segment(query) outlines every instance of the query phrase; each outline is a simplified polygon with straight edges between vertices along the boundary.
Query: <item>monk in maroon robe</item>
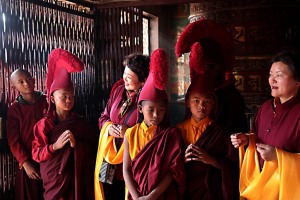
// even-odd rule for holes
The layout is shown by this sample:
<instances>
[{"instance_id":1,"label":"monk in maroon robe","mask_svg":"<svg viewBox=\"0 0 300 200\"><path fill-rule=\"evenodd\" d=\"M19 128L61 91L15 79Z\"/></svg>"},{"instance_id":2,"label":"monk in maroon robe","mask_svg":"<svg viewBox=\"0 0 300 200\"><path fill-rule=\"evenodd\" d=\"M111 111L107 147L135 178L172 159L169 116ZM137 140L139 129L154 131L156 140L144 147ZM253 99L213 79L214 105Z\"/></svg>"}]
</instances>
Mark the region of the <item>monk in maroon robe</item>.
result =
<instances>
[{"instance_id":1,"label":"monk in maroon robe","mask_svg":"<svg viewBox=\"0 0 300 200\"><path fill-rule=\"evenodd\" d=\"M38 122L34 127L34 139L32 143L32 156L34 160L40 163L41 176L43 180L43 186L45 190L44 195L44 200L73 200L94 199L93 180L93 175L96 155L98 135L82 117L72 112L75 100L74 89L71 79L70 72L79 72L84 69L84 65L80 59L66 50L60 49L54 49L50 54L48 58L47 86L49 105L47 115Z\"/></svg>"},{"instance_id":2,"label":"monk in maroon robe","mask_svg":"<svg viewBox=\"0 0 300 200\"><path fill-rule=\"evenodd\" d=\"M159 125L156 131L157 135L152 138L136 156L132 161L132 173L134 180L139 180L137 187L138 192L143 196L145 196L155 189L160 182L169 171L172 173L173 180L167 189L159 199L183 199L183 195L185 186L185 177L183 169L183 152L181 151L182 141L180 137L179 133L176 129L172 128L163 128ZM132 199L131 195L128 199Z\"/></svg>"},{"instance_id":3,"label":"monk in maroon robe","mask_svg":"<svg viewBox=\"0 0 300 200\"><path fill-rule=\"evenodd\" d=\"M204 151L213 157L217 158L220 164L220 169L217 168L211 165L208 165L202 162L196 161L191 161L186 163L186 182L187 182L185 199L193 200L194 199L212 199L217 200L228 199L228 200L236 198L237 191L237 187L238 183L236 181L238 178L238 157L237 152L231 147L231 143L228 137L228 133L225 133L224 128L222 128L215 123L210 124L195 143L196 146L200 147Z\"/></svg>"},{"instance_id":4,"label":"monk in maroon robe","mask_svg":"<svg viewBox=\"0 0 300 200\"><path fill-rule=\"evenodd\" d=\"M74 113L73 112L72 116L63 122L57 123L54 116L48 115L37 123L34 129L35 135L34 149L36 146L33 157L36 161L40 162L42 179L45 190L44 199L54 200L62 196L65 200L82 199L94 199L93 176L96 154L97 140L98 136L88 123L80 116ZM76 142L75 149L68 145L58 151L53 151L49 144L53 144L66 129L69 129L74 135Z\"/></svg>"},{"instance_id":5,"label":"monk in maroon robe","mask_svg":"<svg viewBox=\"0 0 300 200\"><path fill-rule=\"evenodd\" d=\"M39 169L39 164L32 160L31 154L33 137L33 127L37 121L41 119L47 108L46 96L39 92L34 90L34 80L28 72L22 69L18 69L11 74L11 83L13 88L20 92L20 94L13 103L9 106L7 118L7 133L8 143L13 154L19 165L16 171L15 194L14 199L19 200L27 199L34 200L38 200L42 199L43 189Z\"/></svg>"}]
</instances>

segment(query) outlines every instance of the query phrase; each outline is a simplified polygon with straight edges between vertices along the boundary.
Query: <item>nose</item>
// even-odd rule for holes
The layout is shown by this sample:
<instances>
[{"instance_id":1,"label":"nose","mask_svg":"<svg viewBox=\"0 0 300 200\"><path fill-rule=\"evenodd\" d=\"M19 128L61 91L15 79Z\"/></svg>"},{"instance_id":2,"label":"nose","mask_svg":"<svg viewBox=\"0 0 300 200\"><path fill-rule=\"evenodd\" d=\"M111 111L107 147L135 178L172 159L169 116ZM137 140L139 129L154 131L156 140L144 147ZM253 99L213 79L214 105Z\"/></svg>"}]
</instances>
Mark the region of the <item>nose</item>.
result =
<instances>
[{"instance_id":1,"label":"nose","mask_svg":"<svg viewBox=\"0 0 300 200\"><path fill-rule=\"evenodd\" d=\"M67 97L66 100L66 102L72 102L73 98L71 97Z\"/></svg>"},{"instance_id":2,"label":"nose","mask_svg":"<svg viewBox=\"0 0 300 200\"><path fill-rule=\"evenodd\" d=\"M198 105L198 107L204 107L205 105L204 101L200 101Z\"/></svg>"},{"instance_id":3,"label":"nose","mask_svg":"<svg viewBox=\"0 0 300 200\"><path fill-rule=\"evenodd\" d=\"M275 76L269 76L269 82L274 83L276 82Z\"/></svg>"},{"instance_id":4,"label":"nose","mask_svg":"<svg viewBox=\"0 0 300 200\"><path fill-rule=\"evenodd\" d=\"M153 118L157 118L158 114L157 111L154 111L153 114Z\"/></svg>"}]
</instances>

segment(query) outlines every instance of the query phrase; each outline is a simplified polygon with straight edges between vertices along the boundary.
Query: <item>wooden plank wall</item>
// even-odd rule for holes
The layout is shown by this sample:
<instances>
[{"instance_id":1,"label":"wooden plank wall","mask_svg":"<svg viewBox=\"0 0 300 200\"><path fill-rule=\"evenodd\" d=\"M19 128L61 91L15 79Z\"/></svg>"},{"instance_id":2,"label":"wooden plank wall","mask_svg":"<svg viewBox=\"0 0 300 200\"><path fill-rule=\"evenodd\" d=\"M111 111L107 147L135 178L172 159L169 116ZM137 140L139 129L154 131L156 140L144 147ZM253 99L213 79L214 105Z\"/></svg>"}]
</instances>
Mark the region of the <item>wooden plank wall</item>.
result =
<instances>
[{"instance_id":1,"label":"wooden plank wall","mask_svg":"<svg viewBox=\"0 0 300 200\"><path fill-rule=\"evenodd\" d=\"M100 107L104 107L110 92L110 90L113 84L122 77L123 71L123 67L122 63L125 56L131 53L138 52L142 52L142 11L143 10L131 7L125 8L106 8L97 10L95 21L96 28L95 29L96 34L95 43L95 48L97 49L96 62L96 75L97 91L99 91L99 99Z\"/></svg>"},{"instance_id":2,"label":"wooden plank wall","mask_svg":"<svg viewBox=\"0 0 300 200\"><path fill-rule=\"evenodd\" d=\"M97 120L104 108L109 96L110 90L114 82L122 77L123 70L122 63L124 57L130 53L142 51L142 10L133 7L95 10L93 8L87 9L80 6L66 4L50 0L29 1L21 0L0 0L0 118L0 200L13 199L13 193L16 162L10 152L7 142L5 125L7 108L14 100L18 94L10 89L9 76L15 69L20 68L27 69L33 76L36 80L36 89L45 92L45 75L47 71L47 58L51 50L58 47L66 49L75 54L82 59L85 64L85 69L83 73L72 74L72 79L75 85L76 99L75 111L86 117L96 128L97 124Z\"/></svg>"}]
</instances>

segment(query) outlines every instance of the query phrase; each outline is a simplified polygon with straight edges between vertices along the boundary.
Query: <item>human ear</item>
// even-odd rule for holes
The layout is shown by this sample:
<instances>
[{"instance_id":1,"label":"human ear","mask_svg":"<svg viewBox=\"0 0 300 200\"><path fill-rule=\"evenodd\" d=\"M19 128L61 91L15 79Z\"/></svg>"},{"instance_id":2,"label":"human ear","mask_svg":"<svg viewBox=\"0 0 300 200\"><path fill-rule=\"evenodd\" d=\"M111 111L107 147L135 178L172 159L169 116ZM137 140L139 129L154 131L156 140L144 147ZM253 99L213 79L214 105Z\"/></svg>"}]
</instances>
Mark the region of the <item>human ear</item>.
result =
<instances>
[{"instance_id":1,"label":"human ear","mask_svg":"<svg viewBox=\"0 0 300 200\"><path fill-rule=\"evenodd\" d=\"M54 96L50 96L50 101L55 104Z\"/></svg>"},{"instance_id":2,"label":"human ear","mask_svg":"<svg viewBox=\"0 0 300 200\"><path fill-rule=\"evenodd\" d=\"M138 105L138 109L141 114L142 112L142 106L140 105Z\"/></svg>"}]
</instances>

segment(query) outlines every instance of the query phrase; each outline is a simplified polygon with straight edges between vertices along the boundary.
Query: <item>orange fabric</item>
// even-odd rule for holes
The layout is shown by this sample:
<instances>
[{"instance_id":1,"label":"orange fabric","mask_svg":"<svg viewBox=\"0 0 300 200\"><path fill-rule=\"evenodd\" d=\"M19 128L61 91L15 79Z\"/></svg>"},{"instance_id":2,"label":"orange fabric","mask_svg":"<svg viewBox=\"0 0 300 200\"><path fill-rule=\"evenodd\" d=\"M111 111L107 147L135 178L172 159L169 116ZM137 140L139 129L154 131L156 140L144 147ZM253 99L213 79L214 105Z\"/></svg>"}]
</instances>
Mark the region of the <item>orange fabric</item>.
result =
<instances>
[{"instance_id":1,"label":"orange fabric","mask_svg":"<svg viewBox=\"0 0 300 200\"><path fill-rule=\"evenodd\" d=\"M107 144L108 136L109 136L108 132L109 126L113 123L111 122L106 122L101 130L100 135L98 148L96 161L94 175L94 184L95 200L104 200L104 193L102 184L99 181L99 176L100 170L103 160L104 156L105 144Z\"/></svg>"},{"instance_id":2,"label":"orange fabric","mask_svg":"<svg viewBox=\"0 0 300 200\"><path fill-rule=\"evenodd\" d=\"M177 125L177 128L179 128L183 138L186 147L187 146L190 144L195 144L195 143L208 126L212 123L212 120L207 117L204 119L198 122L198 124L191 116L191 118Z\"/></svg>"},{"instance_id":3,"label":"orange fabric","mask_svg":"<svg viewBox=\"0 0 300 200\"><path fill-rule=\"evenodd\" d=\"M292 200L296 200L300 199L300 190L296 189L300 187L300 153L291 153L278 149L276 149L277 156L278 160L270 161L265 161L262 171L260 171L259 166L259 161L255 143L254 134L250 134L249 139L249 145L244 155L243 154L243 150L240 150L240 159L242 159L240 174L240 192L241 196L249 200L258 200L262 199L267 200L283 200L287 199Z\"/></svg>"},{"instance_id":4,"label":"orange fabric","mask_svg":"<svg viewBox=\"0 0 300 200\"><path fill-rule=\"evenodd\" d=\"M129 145L129 153L132 161L135 157L140 151L154 136L157 126L146 127L148 126L143 122L139 124L136 124L134 127L127 129L126 133L126 137L128 141Z\"/></svg>"},{"instance_id":5,"label":"orange fabric","mask_svg":"<svg viewBox=\"0 0 300 200\"><path fill-rule=\"evenodd\" d=\"M103 151L104 155L103 156L106 161L111 164L120 164L124 161L123 160L124 147L123 142L118 152L113 135L112 136L108 135L107 140L107 142L103 144L104 152Z\"/></svg>"}]
</instances>

